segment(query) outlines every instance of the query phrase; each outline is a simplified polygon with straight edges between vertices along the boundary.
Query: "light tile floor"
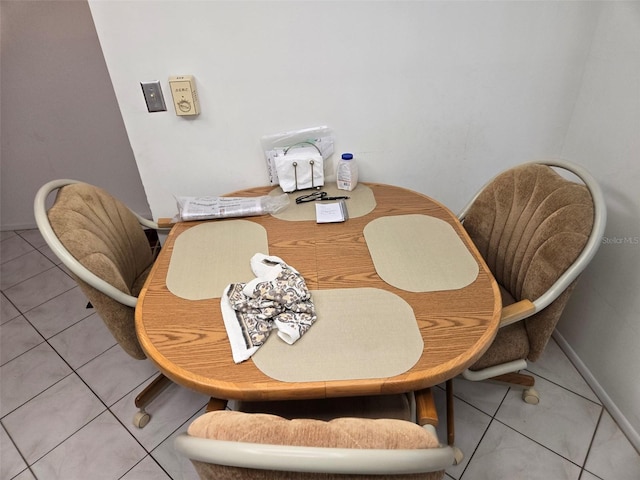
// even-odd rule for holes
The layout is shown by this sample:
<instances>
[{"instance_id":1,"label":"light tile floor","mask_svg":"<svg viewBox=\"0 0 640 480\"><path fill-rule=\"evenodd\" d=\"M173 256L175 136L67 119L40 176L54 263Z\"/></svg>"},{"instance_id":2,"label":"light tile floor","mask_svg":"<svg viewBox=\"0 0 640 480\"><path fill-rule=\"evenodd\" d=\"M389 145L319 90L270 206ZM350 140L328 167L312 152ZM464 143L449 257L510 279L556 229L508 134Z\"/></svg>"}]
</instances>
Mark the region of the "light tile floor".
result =
<instances>
[{"instance_id":1,"label":"light tile floor","mask_svg":"<svg viewBox=\"0 0 640 480\"><path fill-rule=\"evenodd\" d=\"M138 391L154 377L155 369L148 361L136 361L127 356L117 345L96 314L86 307L86 299L46 246L37 229L17 232L2 232L0 239L1 282L0 371L0 479L34 479L95 480L197 479L192 466L173 451L172 437L185 430L190 421L203 412L208 399L203 395L172 385L148 407L154 419L141 431L130 424L136 409L132 401ZM640 457L555 342L551 342L542 359L528 368L535 375L542 402L535 407L522 402L519 391L504 386L455 380L456 441L466 456L461 464L447 470L446 478L463 480L503 479L578 480L637 480L640 476ZM436 388L438 406L444 411L444 390ZM442 425L439 429L441 439L447 439Z\"/></svg>"}]
</instances>

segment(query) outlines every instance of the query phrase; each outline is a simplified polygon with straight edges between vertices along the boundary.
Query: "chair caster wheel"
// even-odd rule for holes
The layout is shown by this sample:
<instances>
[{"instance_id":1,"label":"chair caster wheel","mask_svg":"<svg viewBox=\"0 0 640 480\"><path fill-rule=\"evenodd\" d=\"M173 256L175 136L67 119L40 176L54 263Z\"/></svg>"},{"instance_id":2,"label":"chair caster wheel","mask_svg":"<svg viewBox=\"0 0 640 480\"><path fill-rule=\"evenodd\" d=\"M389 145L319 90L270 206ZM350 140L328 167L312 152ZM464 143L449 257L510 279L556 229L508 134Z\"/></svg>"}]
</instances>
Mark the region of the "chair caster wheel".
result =
<instances>
[{"instance_id":1,"label":"chair caster wheel","mask_svg":"<svg viewBox=\"0 0 640 480\"><path fill-rule=\"evenodd\" d=\"M457 447L453 447L454 455L454 465L459 465L462 461L464 458L464 454L461 449Z\"/></svg>"},{"instance_id":2,"label":"chair caster wheel","mask_svg":"<svg viewBox=\"0 0 640 480\"><path fill-rule=\"evenodd\" d=\"M538 393L533 387L524 390L522 396L523 400L528 404L537 405L540 401Z\"/></svg>"},{"instance_id":3,"label":"chair caster wheel","mask_svg":"<svg viewBox=\"0 0 640 480\"><path fill-rule=\"evenodd\" d=\"M135 414L133 420L133 425L138 428L141 429L145 427L149 422L152 416L143 410L141 410Z\"/></svg>"}]
</instances>

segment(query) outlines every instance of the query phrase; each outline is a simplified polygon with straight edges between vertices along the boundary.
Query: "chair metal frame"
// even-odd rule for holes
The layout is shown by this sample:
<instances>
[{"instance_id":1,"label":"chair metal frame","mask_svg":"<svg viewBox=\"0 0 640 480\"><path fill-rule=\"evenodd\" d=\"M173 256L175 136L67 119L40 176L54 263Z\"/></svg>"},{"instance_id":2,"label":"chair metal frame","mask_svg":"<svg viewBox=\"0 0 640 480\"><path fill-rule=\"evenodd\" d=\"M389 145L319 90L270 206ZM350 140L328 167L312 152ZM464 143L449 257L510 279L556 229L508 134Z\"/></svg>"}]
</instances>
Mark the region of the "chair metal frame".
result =
<instances>
[{"instance_id":1,"label":"chair metal frame","mask_svg":"<svg viewBox=\"0 0 640 480\"><path fill-rule=\"evenodd\" d=\"M590 192L594 206L594 220L591 233L581 253L575 261L544 294L533 300L525 299L503 308L500 328L525 319L547 307L570 285L576 280L594 257L602 241L607 217L605 200L601 189L594 177L584 168L571 162L560 159L551 159L529 162L522 165L536 164L559 168L573 174L583 182ZM525 359L513 361L476 371L466 369L462 374L463 378L473 381L480 381L525 369L528 365ZM462 223L467 213L479 196L495 179L501 172L483 186L457 216ZM537 394L533 388L525 389L523 397L528 403L538 403Z\"/></svg>"},{"instance_id":2,"label":"chair metal frame","mask_svg":"<svg viewBox=\"0 0 640 480\"><path fill-rule=\"evenodd\" d=\"M47 199L51 193L67 185L86 183L70 179L57 179L44 184L37 192L34 202L34 213L37 226L45 241L52 251L73 274L92 287L116 301L124 305L135 308L137 304L138 298L124 293L93 273L81 264L64 246L60 241L52 228L47 215ZM161 373L141 392L136 397L135 404L139 411L135 414L133 422L136 427L142 428L150 421L150 415L144 410L144 406L149 403L152 399L172 382ZM156 230L166 230L166 228L159 227L157 223L142 217L131 209L130 211L137 219L141 226Z\"/></svg>"}]
</instances>

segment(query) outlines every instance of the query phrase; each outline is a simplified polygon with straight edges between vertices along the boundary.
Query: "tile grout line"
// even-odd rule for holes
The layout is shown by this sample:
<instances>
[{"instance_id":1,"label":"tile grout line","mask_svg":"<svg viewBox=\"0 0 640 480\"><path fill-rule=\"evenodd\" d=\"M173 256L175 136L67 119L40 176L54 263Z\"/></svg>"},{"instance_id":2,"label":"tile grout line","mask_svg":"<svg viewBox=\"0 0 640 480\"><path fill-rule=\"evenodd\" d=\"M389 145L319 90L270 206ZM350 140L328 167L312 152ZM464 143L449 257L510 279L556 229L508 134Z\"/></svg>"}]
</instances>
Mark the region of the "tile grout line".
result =
<instances>
[{"instance_id":1,"label":"tile grout line","mask_svg":"<svg viewBox=\"0 0 640 480\"><path fill-rule=\"evenodd\" d=\"M75 375L87 388L91 393L104 407L104 409L94 417L90 419L76 430L66 437L45 453L34 461L30 463L25 459L9 433L3 423L3 427L20 455L24 460L29 469L39 461L58 447L63 443L71 438L90 423L104 413L108 411L137 442L140 443L136 437L131 433L111 410L111 409L96 393L86 382L82 377L56 349L49 343L48 339L45 338L38 346L45 342L64 363L72 371L49 386L4 415L2 417L3 419L24 406L72 375ZM116 403L151 378L150 376L115 402ZM118 345L116 344L98 355L94 359L108 351ZM17 358L37 347L33 347L17 357ZM144 446L140 444L140 445L147 454L150 454ZM42 335L36 328L38 334ZM85 362L85 365L90 362Z\"/></svg>"},{"instance_id":2,"label":"tile grout line","mask_svg":"<svg viewBox=\"0 0 640 480\"><path fill-rule=\"evenodd\" d=\"M143 450L145 454L127 473L146 458L150 457L157 466L171 478L169 474L152 455L152 451L174 434L182 425L178 427L166 437L162 439L154 449L148 450L124 424L112 410L87 383L79 373L49 341L60 333L85 320L95 312L66 327L49 338L45 337L35 325L27 318L25 314L68 292L68 290L57 295L39 305L34 306L24 312L7 297L2 289L2 293L19 314L9 321L22 317L37 333L44 340L35 346L28 349L6 363L16 359L40 345L46 343L64 363L70 368L71 372L28 399L12 410L3 415L4 418L38 397L72 375L79 379L105 409L89 420L30 464L17 446L4 425L2 425L10 440L27 467L17 474L21 475L27 469L33 475L32 467L39 461L72 437L100 416L107 412L115 419ZM61 266L52 262L52 267L46 269L9 287L9 289L40 274L56 268L60 269L67 276L69 275ZM138 388L155 375L154 373L114 402L114 405ZM35 249L17 257L18 258L36 251L49 260L38 248L16 232L17 235ZM77 368L80 368L112 348L117 347L116 343ZM195 411L194 415L202 409L202 405Z\"/></svg>"},{"instance_id":3,"label":"tile grout line","mask_svg":"<svg viewBox=\"0 0 640 480\"><path fill-rule=\"evenodd\" d=\"M31 471L30 465L22 453L18 448L13 439L4 425L0 420L1 427L5 432L11 443L14 449L18 454L23 461L25 466L25 468L21 470L15 475L10 478L16 478L27 470Z\"/></svg>"},{"instance_id":4,"label":"tile grout line","mask_svg":"<svg viewBox=\"0 0 640 480\"><path fill-rule=\"evenodd\" d=\"M510 386L505 393L502 399L492 415L490 415L490 420L481 437L478 442L477 442L473 451L469 457L467 464L463 470L462 474L460 476L460 480L463 480L464 475L469 467L474 456L481 444L483 440L487 434L490 427L496 419L495 417L505 401L511 388ZM462 401L466 403L472 407L485 414L487 414L481 410L468 402L458 397Z\"/></svg>"},{"instance_id":5,"label":"tile grout line","mask_svg":"<svg viewBox=\"0 0 640 480\"><path fill-rule=\"evenodd\" d=\"M506 400L509 393L514 387L509 387L493 415L489 415L491 419L481 438L476 445L473 452L469 457L469 459L459 479L463 480L464 475L471 463L472 459L487 433L489 428L493 423L494 421L506 427L522 436L528 440L540 446L546 450L578 467L582 473L592 443L604 409L602 405L596 404L602 408L589 448L582 465L575 462L539 442L513 427L496 418L498 413ZM455 397L457 398L480 412L486 415L482 410L463 399L459 397ZM556 384L558 386L583 398L585 398L566 388Z\"/></svg>"},{"instance_id":6,"label":"tile grout line","mask_svg":"<svg viewBox=\"0 0 640 480\"><path fill-rule=\"evenodd\" d=\"M535 440L534 439L496 418L495 417L505 401L508 394L512 389L514 387L510 387L497 410L493 418L501 424L507 427L531 441L551 452L559 457L564 459L580 468L582 473L584 466L576 463L557 452ZM527 370L527 372L559 387L566 391L585 399L603 408L603 406L559 384L544 377ZM585 463L588 456L588 452L583 461L583 465ZM596 425L596 432L599 422L599 420Z\"/></svg>"},{"instance_id":7,"label":"tile grout line","mask_svg":"<svg viewBox=\"0 0 640 480\"><path fill-rule=\"evenodd\" d=\"M583 475L585 471L597 478L602 478L599 476L594 474L586 469L586 464L592 449L595 439L597 433L603 417L606 410L603 405L597 422L588 448L585 457L583 465L581 467L580 475L578 480L582 479Z\"/></svg>"},{"instance_id":8,"label":"tile grout line","mask_svg":"<svg viewBox=\"0 0 640 480\"><path fill-rule=\"evenodd\" d=\"M197 415L197 414L201 409L206 407L207 403L200 407L182 424L180 425L165 438L158 444L155 448L148 452L148 456L152 458L155 463L165 472L170 479L174 478L166 470L156 459L153 455L154 450L155 451L166 441L180 429L185 423L190 422L193 417Z\"/></svg>"},{"instance_id":9,"label":"tile grout line","mask_svg":"<svg viewBox=\"0 0 640 480\"><path fill-rule=\"evenodd\" d=\"M530 370L524 370L528 373L537 377L541 378L550 383L584 399L594 404L599 406L603 406L600 400L596 401L583 395L583 394L576 392L570 388L546 377L543 375L534 372ZM594 391L593 393L597 399L597 394L596 396ZM588 385L585 380L585 384Z\"/></svg>"},{"instance_id":10,"label":"tile grout line","mask_svg":"<svg viewBox=\"0 0 640 480\"><path fill-rule=\"evenodd\" d=\"M56 448L77 433L89 423L106 411L106 405L105 409L76 430L61 441L30 464L25 458L25 462L28 466L30 468ZM1 418L6 418L9 414L13 413L41 395L56 385L73 375L75 375L79 378L76 372L72 370L69 374L65 376L31 398ZM22 457L22 454L11 436L11 435L3 424L5 430L10 438L16 449Z\"/></svg>"},{"instance_id":11,"label":"tile grout line","mask_svg":"<svg viewBox=\"0 0 640 480\"><path fill-rule=\"evenodd\" d=\"M2 294L7 298L14 307L18 311L23 315L41 306L55 298L56 298L70 291L77 286L75 285L68 289L52 297L37 305L32 306L23 312L10 298L6 293L9 290L42 274L50 271L54 269L57 269L70 278L69 274L62 268L58 265L54 264L52 267L42 271L11 286L2 290Z\"/></svg>"},{"instance_id":12,"label":"tile grout line","mask_svg":"<svg viewBox=\"0 0 640 480\"><path fill-rule=\"evenodd\" d=\"M552 453L557 456L567 461L576 466L582 470L584 466L570 459L548 447L524 433L496 418L494 420L504 426L517 433L532 442ZM586 456L585 461L586 463Z\"/></svg>"},{"instance_id":13,"label":"tile grout line","mask_svg":"<svg viewBox=\"0 0 640 480\"><path fill-rule=\"evenodd\" d=\"M28 465L30 472L32 466L47 455L56 448L69 439L87 425L97 418L103 413L108 410L108 406L102 401L77 372L61 354L49 343L48 339L45 338L43 343L38 344L46 343L64 363L72 371L67 375L66 375L26 401L19 406L12 410L2 417L2 419L21 408L53 387L66 379L72 375L75 375L89 390L105 408L104 410L81 426L75 431L69 435L40 457L30 464L25 459L25 463ZM5 426L5 429L16 449L22 455L22 454L8 432ZM35 326L31 325L43 338L44 337ZM26 317L24 318L31 324ZM22 312L21 315L25 316Z\"/></svg>"},{"instance_id":14,"label":"tile grout line","mask_svg":"<svg viewBox=\"0 0 640 480\"><path fill-rule=\"evenodd\" d=\"M510 389L508 388L498 406L493 414L488 414L476 406L472 404L466 400L456 395L454 387L454 397L458 400L466 404L479 412L484 415L487 415L490 419L482 435L478 441L475 445L473 451L468 457L467 463L460 475L460 480L462 480L465 473L469 467L474 456L482 441L485 437L487 433L489 428L493 422L495 418L495 416L505 400ZM455 409L454 414L455 416Z\"/></svg>"},{"instance_id":15,"label":"tile grout line","mask_svg":"<svg viewBox=\"0 0 640 480\"><path fill-rule=\"evenodd\" d=\"M13 361L19 358L23 355L31 351L41 345L47 342L47 340L38 329L34 327L28 319L22 313L14 318L1 325L5 326L8 324L21 318L25 320L36 332L43 340L37 344L33 346L28 348L14 357L1 364L0 363L0 367L4 367Z\"/></svg>"},{"instance_id":16,"label":"tile grout line","mask_svg":"<svg viewBox=\"0 0 640 480\"><path fill-rule=\"evenodd\" d=\"M507 389L505 394L495 410L491 415L487 414L482 410L474 405L456 395L456 399L463 402L479 412L490 417L490 420L468 458L467 464L460 474L459 479L462 480L481 444L486 439L487 433L495 420L500 424L519 434L528 440L533 442L539 446L574 465L580 468L578 479L586 478L587 475L592 475L596 478L602 478L592 473L585 468L588 459L592 452L597 432L601 425L604 414L607 410L605 406L600 401L599 397L594 394L598 401L589 398L558 382L563 380L556 381L549 379L545 374L541 375L526 369L526 371L548 382L553 385L561 388L561 389L600 407L600 413L588 446L582 466L573 461L534 440L517 429L506 424L502 421L496 418L500 410L505 404L508 395L512 388ZM78 371L82 367L112 348L117 347L117 344L111 347L77 368L72 368L65 358L49 343L50 339L44 338L44 335L37 329L20 309L16 307L10 299L5 295L5 291L1 290L2 294L7 302L15 308L19 315L7 322L12 321L21 316L30 324L45 341L38 344L36 347L44 343L47 343L70 369L75 374L106 409L99 413L96 417L91 419L66 438L60 442L31 465L30 466L15 444L13 439L4 426L3 420L1 429L3 427L15 449L23 460L25 465L27 465L26 470L28 470L34 475L32 469L33 464L39 461L53 450L78 433L83 428L107 411L114 417L119 425L127 431L142 448L146 454L133 466L123 475L119 476L120 479L125 478L131 471L148 457L151 457L151 461L153 462L171 479L172 477L153 455L153 452L158 451L159 447L180 429L184 423L180 425L159 442L155 447L147 450L129 429L125 424L125 420L118 418L112 410L89 386L82 377ZM62 378L46 388L2 417L3 419L7 416L23 406L30 401L39 396L61 381L68 379L68 374ZM82 321L88 317L84 317L76 322L53 335L49 338L54 338L55 336ZM69 274L64 269L62 265L54 264L53 266L58 268L68 276ZM129 392L112 403L112 407L120 401L132 392ZM34 245L17 232L14 233L30 245ZM53 299L50 299L40 305L29 308L27 311L28 312L43 305ZM34 348L32 347L14 358L18 358ZM454 475L446 474L448 478L455 480ZM34 248L46 257L46 256L39 248L34 246ZM58 297L69 291L65 291L53 297L54 298ZM147 379L134 388L132 391L145 383ZM16 475L21 475L26 471L23 470ZM571 360L562 349L562 353ZM14 237L9 237L2 240L6 240ZM23 283L19 281L16 285ZM200 409L194 413L195 416ZM49 268L43 271L49 271ZM582 374L578 372L583 379ZM567 382L570 384L573 382Z\"/></svg>"}]
</instances>

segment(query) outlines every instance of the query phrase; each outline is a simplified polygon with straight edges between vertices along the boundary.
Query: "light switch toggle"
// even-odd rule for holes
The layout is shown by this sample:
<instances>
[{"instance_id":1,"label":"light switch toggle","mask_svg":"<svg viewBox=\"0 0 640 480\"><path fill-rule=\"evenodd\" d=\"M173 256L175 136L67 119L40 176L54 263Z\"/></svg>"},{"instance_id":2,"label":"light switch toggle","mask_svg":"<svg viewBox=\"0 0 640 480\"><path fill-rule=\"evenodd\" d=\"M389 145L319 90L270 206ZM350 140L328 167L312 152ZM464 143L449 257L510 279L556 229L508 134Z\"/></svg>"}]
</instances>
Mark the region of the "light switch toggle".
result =
<instances>
[{"instance_id":1,"label":"light switch toggle","mask_svg":"<svg viewBox=\"0 0 640 480\"><path fill-rule=\"evenodd\" d=\"M181 116L199 115L200 111L199 103L197 93L195 86L195 80L193 76L189 75L183 76L175 76L169 78L169 83L173 99L176 115Z\"/></svg>"},{"instance_id":2,"label":"light switch toggle","mask_svg":"<svg viewBox=\"0 0 640 480\"><path fill-rule=\"evenodd\" d=\"M162 92L161 86L159 81L151 81L149 82L141 82L141 85L147 108L150 113L154 112L165 111L167 110Z\"/></svg>"}]
</instances>

